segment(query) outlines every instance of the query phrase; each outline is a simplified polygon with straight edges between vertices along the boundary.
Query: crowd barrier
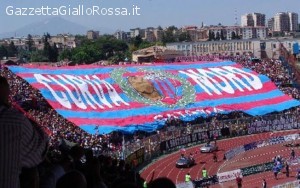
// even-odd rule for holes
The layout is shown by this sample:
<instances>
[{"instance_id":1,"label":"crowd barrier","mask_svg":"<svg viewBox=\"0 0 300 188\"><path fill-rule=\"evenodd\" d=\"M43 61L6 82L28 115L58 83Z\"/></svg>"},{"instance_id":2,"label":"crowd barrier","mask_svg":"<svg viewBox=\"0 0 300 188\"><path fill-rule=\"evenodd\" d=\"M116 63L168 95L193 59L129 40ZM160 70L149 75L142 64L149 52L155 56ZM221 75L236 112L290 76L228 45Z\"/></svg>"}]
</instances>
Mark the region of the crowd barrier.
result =
<instances>
[{"instance_id":1,"label":"crowd barrier","mask_svg":"<svg viewBox=\"0 0 300 188\"><path fill-rule=\"evenodd\" d=\"M217 174L205 179L197 179L193 181L194 186L197 188L208 186L215 184L224 182L234 180L238 177L242 177L249 176L255 174L272 170L274 166L274 162L273 161L251 166L220 173ZM284 142L294 141L300 138L299 134L290 134L283 136L273 137L267 140L263 140L243 145L232 149L225 154L227 160L231 159L235 156L240 154L243 152L255 149L262 147L267 146ZM172 150L177 147L191 143L201 141L201 136L205 133L201 132L202 133L191 134L186 136L179 139L173 139L165 141L161 145L161 150ZM298 162L298 159L295 159L294 162Z\"/></svg>"},{"instance_id":2,"label":"crowd barrier","mask_svg":"<svg viewBox=\"0 0 300 188\"><path fill-rule=\"evenodd\" d=\"M182 182L184 183L180 183L176 185L176 188L194 188L194 186L193 182Z\"/></svg>"},{"instance_id":3,"label":"crowd barrier","mask_svg":"<svg viewBox=\"0 0 300 188\"><path fill-rule=\"evenodd\" d=\"M272 162L268 162L266 163L260 164L243 168L225 172L219 173L210 177L205 179L201 179L193 181L195 188L201 187L210 186L214 184L221 183L229 181L234 180L238 177L244 177L255 174L263 172L270 171L273 169L274 163Z\"/></svg>"},{"instance_id":4,"label":"crowd barrier","mask_svg":"<svg viewBox=\"0 0 300 188\"><path fill-rule=\"evenodd\" d=\"M246 151L251 150L258 148L275 144L277 144L294 140L299 139L299 134L292 134L290 135L282 136L270 138L269 140L253 142L242 146L240 146L231 150L227 151L225 154L227 161L235 156L240 154Z\"/></svg>"},{"instance_id":5,"label":"crowd barrier","mask_svg":"<svg viewBox=\"0 0 300 188\"><path fill-rule=\"evenodd\" d=\"M300 114L297 109L288 113L275 114L259 117L248 117L226 120L215 122L196 124L190 127L186 126L171 126L164 128L168 131L162 131L158 134L153 135L146 138L126 145L124 153L125 158L141 148L144 148L145 152L145 162L150 163L153 159L181 148L203 143L210 138L224 139L225 138L232 137L255 134L264 132L268 132L284 130L296 129L300 128L300 119L298 118ZM247 148L252 146L245 146ZM245 148L239 148L242 150Z\"/></svg>"},{"instance_id":6,"label":"crowd barrier","mask_svg":"<svg viewBox=\"0 0 300 188\"><path fill-rule=\"evenodd\" d=\"M171 131L161 132L160 134L156 134L138 142L132 144L126 145L125 156L127 156L139 149L144 147L145 151L145 162L150 163L154 157L156 158L164 154L186 147L202 143L208 139L207 134L209 129L210 123L203 124L199 124L192 126L190 131L187 131L187 127L177 127ZM267 132L285 130L294 129L298 129L300 126L300 120L296 117L299 117L300 113L296 110L291 113L287 114L280 114L264 116L259 118L255 117L240 118L219 122L219 127L215 127L215 130L210 130L209 133L211 137L214 135L219 139L238 136ZM225 127L229 129L229 135L222 135L222 128ZM187 140L181 139L187 135L190 135ZM197 138L193 138L195 134L197 134ZM166 148L166 150L162 152L163 148ZM170 147L167 150L167 146L172 146Z\"/></svg>"},{"instance_id":7,"label":"crowd barrier","mask_svg":"<svg viewBox=\"0 0 300 188\"><path fill-rule=\"evenodd\" d=\"M145 149L145 157L149 158L148 154L152 157L158 153L162 154L195 144L198 144L208 140L210 138L217 137L217 139L247 135L260 133L265 132L277 131L284 130L296 129L300 128L300 119L297 118L300 114L296 109L293 113L285 114L286 113L280 114L270 115L259 117L247 117L235 119L220 121L218 122L218 126L213 126L212 123L207 123L197 124L190 127L184 126L178 126L166 127L165 129L171 128L167 131L162 131L158 134L151 136L137 142L126 145L125 157L129 155L142 147L146 148Z\"/></svg>"},{"instance_id":8,"label":"crowd barrier","mask_svg":"<svg viewBox=\"0 0 300 188\"><path fill-rule=\"evenodd\" d=\"M214 181L207 181L204 185L203 180L200 180L193 182L199 187L206 185L211 185L217 183L222 183L228 181L230 181L236 179L236 177L243 177L263 172L270 171L272 170L274 166L274 162L272 161L270 162L264 163L242 168L220 173L214 176ZM292 141L298 139L299 139L299 134L292 134L288 135L270 138L269 140L255 142L241 146L238 147L231 150L226 153L228 158L226 158L227 160L243 152L257 148L274 144L278 144L283 142Z\"/></svg>"},{"instance_id":9,"label":"crowd barrier","mask_svg":"<svg viewBox=\"0 0 300 188\"><path fill-rule=\"evenodd\" d=\"M218 183L218 179L216 175L203 179L195 180L193 182L195 188L200 188L212 185Z\"/></svg>"},{"instance_id":10,"label":"crowd barrier","mask_svg":"<svg viewBox=\"0 0 300 188\"><path fill-rule=\"evenodd\" d=\"M289 182L282 184L271 187L273 188L299 188L300 184L300 180L294 180L296 181Z\"/></svg>"}]
</instances>

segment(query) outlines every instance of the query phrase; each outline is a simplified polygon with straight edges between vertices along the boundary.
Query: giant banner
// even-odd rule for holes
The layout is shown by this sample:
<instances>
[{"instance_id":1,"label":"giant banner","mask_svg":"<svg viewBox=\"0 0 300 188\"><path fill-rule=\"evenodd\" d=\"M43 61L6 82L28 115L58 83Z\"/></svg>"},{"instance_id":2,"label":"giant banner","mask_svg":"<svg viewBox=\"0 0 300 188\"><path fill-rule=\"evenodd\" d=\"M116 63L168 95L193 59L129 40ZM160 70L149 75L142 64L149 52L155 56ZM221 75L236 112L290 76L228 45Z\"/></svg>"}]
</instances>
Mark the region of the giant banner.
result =
<instances>
[{"instance_id":1,"label":"giant banner","mask_svg":"<svg viewBox=\"0 0 300 188\"><path fill-rule=\"evenodd\" d=\"M299 101L295 100L281 92L268 77L259 74L230 61L222 62L190 62L174 64L166 64L123 66L101 66L49 67L21 67L15 66L9 67L10 70L30 83L33 87L37 88L53 108L61 115L88 132L102 134L117 130L128 132L132 132L136 130L153 131L163 126L166 119L171 116L179 118L185 121L189 121L201 116L208 116L214 113L227 113L233 111L243 111L251 115L261 115L275 111L281 111L299 105Z\"/></svg>"}]
</instances>

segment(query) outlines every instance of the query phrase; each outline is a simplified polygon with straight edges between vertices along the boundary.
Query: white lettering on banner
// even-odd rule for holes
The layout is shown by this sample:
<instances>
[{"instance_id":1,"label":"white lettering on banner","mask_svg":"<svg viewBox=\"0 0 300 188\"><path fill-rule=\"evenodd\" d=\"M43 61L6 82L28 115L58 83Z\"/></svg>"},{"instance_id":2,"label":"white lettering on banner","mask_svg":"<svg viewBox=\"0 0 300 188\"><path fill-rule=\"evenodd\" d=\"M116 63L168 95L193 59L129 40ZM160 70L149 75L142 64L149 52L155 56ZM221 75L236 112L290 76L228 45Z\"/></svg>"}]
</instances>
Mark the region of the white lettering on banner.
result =
<instances>
[{"instance_id":1,"label":"white lettering on banner","mask_svg":"<svg viewBox=\"0 0 300 188\"><path fill-rule=\"evenodd\" d=\"M212 95L212 92L218 95L222 95L222 91L230 94L234 94L234 90L230 83L234 85L239 91L244 92L244 90L241 86L250 91L254 90L262 89L263 85L259 77L251 73L246 72L238 68L229 66L225 66L220 68L209 68L209 70L200 69L196 69L197 71L191 69L184 71L179 71L179 72L188 76L194 80L204 91L210 95ZM238 77L239 74L244 80ZM217 78L223 82L221 82L215 79Z\"/></svg>"},{"instance_id":2,"label":"white lettering on banner","mask_svg":"<svg viewBox=\"0 0 300 188\"><path fill-rule=\"evenodd\" d=\"M79 91L75 85L70 82L62 76L60 75L56 76L66 83L72 86L75 90L75 92L78 97L78 98L75 97L72 92L68 87L63 86L61 86L65 88L68 93L70 97L74 102L76 105L82 109L87 109L87 106L83 103L80 92ZM51 79L55 82L56 82L56 79Z\"/></svg>"},{"instance_id":3,"label":"white lettering on banner","mask_svg":"<svg viewBox=\"0 0 300 188\"><path fill-rule=\"evenodd\" d=\"M61 91L57 92L63 97L59 97L59 95L57 93L48 83L51 83L52 81L44 76L40 74L34 74L34 75L38 82L44 85L49 89L51 93L58 102L65 107L70 109L71 108L71 104L67 97L66 93L64 92L59 92ZM63 88L65 87L63 86L62 86Z\"/></svg>"},{"instance_id":4,"label":"white lettering on banner","mask_svg":"<svg viewBox=\"0 0 300 188\"><path fill-rule=\"evenodd\" d=\"M246 79L249 84L256 90L260 89L264 86L263 85L259 77L251 73L243 71L244 70L235 67L229 66L224 66L223 68L233 73L240 75L245 79ZM243 81L238 78L237 79L242 83ZM251 78L247 77L250 76Z\"/></svg>"},{"instance_id":5,"label":"white lettering on banner","mask_svg":"<svg viewBox=\"0 0 300 188\"><path fill-rule=\"evenodd\" d=\"M95 103L98 107L103 108L100 104L96 102L96 101L92 95L89 91L89 84L82 79L82 78L71 75L63 75L79 88L83 97L89 106L90 106L94 109L96 109L95 105L94 105Z\"/></svg>"},{"instance_id":6,"label":"white lettering on banner","mask_svg":"<svg viewBox=\"0 0 300 188\"><path fill-rule=\"evenodd\" d=\"M221 173L217 173L217 175L219 183L220 183L236 179L236 177L243 177L240 169L238 169L236 170L230 171Z\"/></svg>"},{"instance_id":7,"label":"white lettering on banner","mask_svg":"<svg viewBox=\"0 0 300 188\"><path fill-rule=\"evenodd\" d=\"M83 78L78 76L68 75L48 75L34 74L34 76L38 82L44 85L48 88L55 99L63 106L71 110L71 102L73 101L75 105L82 109L87 109L87 108L86 104L89 105L91 108L95 109L99 108L104 109L104 106L111 108L113 107L108 101L107 97L104 93L104 87L108 92L109 99L110 99L114 105L118 106L122 103L126 105L130 105L124 101L116 91L114 87L109 83L103 80L101 80L94 74L91 79L88 75ZM51 83L58 85L63 88L66 92L61 91L57 91L52 88ZM89 85L94 90L97 96L96 99L89 90ZM83 98L87 102L85 103L83 102ZM69 97L72 100L72 101L69 101ZM67 88L66 84L69 86Z\"/></svg>"},{"instance_id":8,"label":"white lettering on banner","mask_svg":"<svg viewBox=\"0 0 300 188\"><path fill-rule=\"evenodd\" d=\"M290 134L292 135L288 135L284 136L284 141L290 141L299 139L299 134Z\"/></svg>"},{"instance_id":9,"label":"white lettering on banner","mask_svg":"<svg viewBox=\"0 0 300 188\"><path fill-rule=\"evenodd\" d=\"M93 77L94 79L98 79L98 82L94 81L96 80L91 80L89 76L86 75L85 78L86 78L86 82L87 82L91 85L92 85L93 88L96 93L96 94L101 102L103 104L109 107L110 108L114 107L109 103L105 97L105 95L103 89L100 84L101 82L101 81L98 77L94 75ZM95 89L95 84L98 87L96 88ZM107 87L106 84L105 86Z\"/></svg>"},{"instance_id":10,"label":"white lettering on banner","mask_svg":"<svg viewBox=\"0 0 300 188\"><path fill-rule=\"evenodd\" d=\"M172 148L179 146L185 145L191 143L191 137L192 136L188 135L186 136L185 136L173 139L166 142L167 143L166 146L167 149Z\"/></svg>"},{"instance_id":11,"label":"white lettering on banner","mask_svg":"<svg viewBox=\"0 0 300 188\"><path fill-rule=\"evenodd\" d=\"M99 82L105 85L108 90L108 91L110 98L112 101L116 106L120 106L119 102L120 103L122 103L126 105L130 105L124 101L116 91L114 87L110 84L104 80L100 80L96 75L93 75L92 77Z\"/></svg>"}]
</instances>

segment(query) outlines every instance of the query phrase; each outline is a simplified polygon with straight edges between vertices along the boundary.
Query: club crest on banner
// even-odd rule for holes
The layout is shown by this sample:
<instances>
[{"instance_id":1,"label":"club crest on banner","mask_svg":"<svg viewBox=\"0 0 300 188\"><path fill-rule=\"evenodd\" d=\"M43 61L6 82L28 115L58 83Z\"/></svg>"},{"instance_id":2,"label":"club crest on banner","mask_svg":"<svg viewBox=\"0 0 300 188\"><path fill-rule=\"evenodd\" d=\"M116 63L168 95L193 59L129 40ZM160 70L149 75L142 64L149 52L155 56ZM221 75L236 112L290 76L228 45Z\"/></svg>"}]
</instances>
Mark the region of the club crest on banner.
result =
<instances>
[{"instance_id":1,"label":"club crest on banner","mask_svg":"<svg viewBox=\"0 0 300 188\"><path fill-rule=\"evenodd\" d=\"M115 82L119 84L125 94L133 100L143 103L151 105L156 105L164 107L172 108L179 107L183 107L191 103L195 102L195 90L193 85L185 79L178 76L165 71L154 70L148 69L139 69L138 72L130 72L124 68L119 68L112 71L111 76Z\"/></svg>"}]
</instances>

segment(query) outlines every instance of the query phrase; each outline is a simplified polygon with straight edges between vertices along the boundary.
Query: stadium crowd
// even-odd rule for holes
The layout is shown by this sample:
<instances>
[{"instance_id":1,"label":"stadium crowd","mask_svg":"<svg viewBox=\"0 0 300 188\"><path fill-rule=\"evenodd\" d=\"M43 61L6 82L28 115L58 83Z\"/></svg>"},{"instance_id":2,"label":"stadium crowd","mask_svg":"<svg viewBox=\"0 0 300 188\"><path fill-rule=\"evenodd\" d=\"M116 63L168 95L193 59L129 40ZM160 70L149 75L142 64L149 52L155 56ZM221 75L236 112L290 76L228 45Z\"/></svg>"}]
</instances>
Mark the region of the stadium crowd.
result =
<instances>
[{"instance_id":1,"label":"stadium crowd","mask_svg":"<svg viewBox=\"0 0 300 188\"><path fill-rule=\"evenodd\" d=\"M122 154L123 134L116 132L107 135L97 134L88 134L72 123L66 120L50 107L39 91L33 88L25 81L14 74L6 68L1 68L1 75L8 79L10 87L10 101L14 107L22 111L32 122L42 127L49 134L49 147L47 160L39 167L40 175L40 187L65 187L69 180L75 177L81 182L73 181L75 187L85 182L81 177L82 173L87 180L87 188L115 187L126 187L127 184L133 187L142 187L143 181L135 171L134 164L126 164ZM151 137L144 138L150 134L139 132L132 136L126 136L126 147L130 152L144 146L147 154L158 150L161 141L187 134L194 132L207 131L207 140L213 137L217 138L222 136L235 136L280 129L280 126L289 122L290 128L298 128L300 123L296 118L300 112L299 108L294 108L277 114L271 118L259 117L250 117L243 113L239 112L233 112L229 114L217 114L208 118L199 118L192 122L187 123L175 118L171 117L167 120L166 125L163 129L151 134ZM202 60L206 61L220 59L226 59L238 62L243 66L251 69L261 74L267 75L283 92L297 99L300 97L299 89L292 87L294 76L283 64L280 60L269 59L256 62L251 61L249 56L214 56L210 57L206 56L195 58L189 60ZM230 132L228 135L221 134L223 128L229 128ZM71 170L78 170L71 173L73 174L65 174ZM178 61L185 61L190 59L178 59ZM274 125L274 121L279 122Z\"/></svg>"}]
</instances>

